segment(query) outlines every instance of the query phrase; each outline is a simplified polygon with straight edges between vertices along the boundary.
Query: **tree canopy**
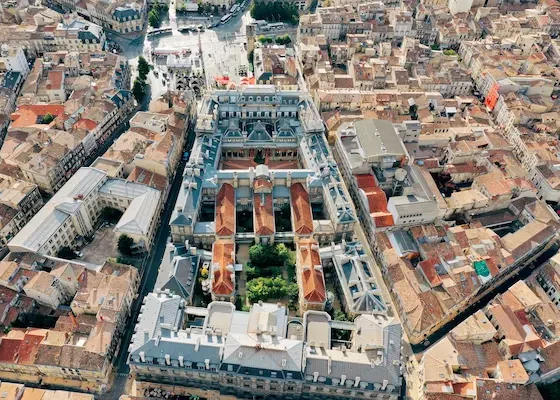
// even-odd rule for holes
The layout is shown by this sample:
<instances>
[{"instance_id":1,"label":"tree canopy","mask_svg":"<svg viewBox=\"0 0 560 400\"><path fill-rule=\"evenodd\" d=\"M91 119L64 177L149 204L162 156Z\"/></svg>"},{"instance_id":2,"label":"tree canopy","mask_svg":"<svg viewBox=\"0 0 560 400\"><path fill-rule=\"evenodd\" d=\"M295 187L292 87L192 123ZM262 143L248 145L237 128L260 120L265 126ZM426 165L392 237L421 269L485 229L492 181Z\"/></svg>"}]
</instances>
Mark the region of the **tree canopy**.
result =
<instances>
[{"instance_id":1,"label":"tree canopy","mask_svg":"<svg viewBox=\"0 0 560 400\"><path fill-rule=\"evenodd\" d=\"M299 17L297 6L295 4L280 2L279 1L273 2L255 1L251 7L251 16L257 20L263 20L275 22L285 22L297 24Z\"/></svg>"},{"instance_id":2,"label":"tree canopy","mask_svg":"<svg viewBox=\"0 0 560 400\"><path fill-rule=\"evenodd\" d=\"M275 38L276 43L280 45L286 45L291 43L292 42L291 38L287 33L286 35L280 36Z\"/></svg>"},{"instance_id":3,"label":"tree canopy","mask_svg":"<svg viewBox=\"0 0 560 400\"><path fill-rule=\"evenodd\" d=\"M55 117L50 113L48 113L43 116L42 115L41 122L43 124L49 124L53 121Z\"/></svg>"},{"instance_id":4,"label":"tree canopy","mask_svg":"<svg viewBox=\"0 0 560 400\"><path fill-rule=\"evenodd\" d=\"M148 22L150 26L156 28L160 27L161 23L161 18L160 20L159 12L157 8L154 8L149 12L148 17Z\"/></svg>"},{"instance_id":5,"label":"tree canopy","mask_svg":"<svg viewBox=\"0 0 560 400\"><path fill-rule=\"evenodd\" d=\"M288 295L292 296L298 293L298 288L296 283L289 283L280 276L271 278L263 277L256 278L247 282L247 298L250 303L255 303L259 301L267 301L271 299L279 299Z\"/></svg>"},{"instance_id":6,"label":"tree canopy","mask_svg":"<svg viewBox=\"0 0 560 400\"><path fill-rule=\"evenodd\" d=\"M132 253L132 247L134 243L133 239L129 236L125 234L121 234L119 237L118 242L118 251L124 255L131 255Z\"/></svg>"},{"instance_id":7,"label":"tree canopy","mask_svg":"<svg viewBox=\"0 0 560 400\"><path fill-rule=\"evenodd\" d=\"M138 71L139 77L141 80L145 80L150 70L150 66L146 59L142 56L140 56L138 60Z\"/></svg>"},{"instance_id":8,"label":"tree canopy","mask_svg":"<svg viewBox=\"0 0 560 400\"><path fill-rule=\"evenodd\" d=\"M142 81L137 78L134 82L132 90L133 95L137 102L140 102L144 97L146 93L146 86L145 82Z\"/></svg>"}]
</instances>

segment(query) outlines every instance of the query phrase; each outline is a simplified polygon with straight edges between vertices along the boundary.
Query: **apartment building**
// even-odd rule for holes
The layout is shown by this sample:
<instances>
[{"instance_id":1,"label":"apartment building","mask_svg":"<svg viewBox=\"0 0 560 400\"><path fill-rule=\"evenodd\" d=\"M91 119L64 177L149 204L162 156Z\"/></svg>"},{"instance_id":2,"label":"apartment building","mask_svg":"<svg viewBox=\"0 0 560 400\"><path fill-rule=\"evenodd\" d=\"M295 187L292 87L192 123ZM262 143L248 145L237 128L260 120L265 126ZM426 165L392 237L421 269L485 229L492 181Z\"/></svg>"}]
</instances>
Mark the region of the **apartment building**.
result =
<instances>
[{"instance_id":1,"label":"apartment building","mask_svg":"<svg viewBox=\"0 0 560 400\"><path fill-rule=\"evenodd\" d=\"M282 89L297 89L297 70L295 57L293 49L282 46L275 45L267 47L259 47L254 50L254 59L256 84L273 84Z\"/></svg>"},{"instance_id":2,"label":"apartment building","mask_svg":"<svg viewBox=\"0 0 560 400\"><path fill-rule=\"evenodd\" d=\"M22 75L24 79L29 74L30 70L28 62L22 47L14 46L6 44L2 44L0 51L0 70L10 71L14 72L18 72Z\"/></svg>"},{"instance_id":3,"label":"apartment building","mask_svg":"<svg viewBox=\"0 0 560 400\"><path fill-rule=\"evenodd\" d=\"M44 255L55 256L62 247L72 247L78 239L93 235L96 223L104 207L111 207L122 211L123 215L113 230L119 234L126 234L134 239L134 246L140 250L150 251L158 222L161 203L161 193L157 189L117 178L109 178L104 171L82 167L75 173L9 243L9 248L13 251L38 253Z\"/></svg>"},{"instance_id":4,"label":"apartment building","mask_svg":"<svg viewBox=\"0 0 560 400\"><path fill-rule=\"evenodd\" d=\"M50 329L26 328L14 328L0 336L0 379L8 379L17 373L18 381L39 385L51 385L73 387L80 385L92 392L103 392L107 386L113 358L118 347L125 323L130 315L130 307L139 284L139 277L136 268L119 264L106 263L95 271L78 262L66 262L30 253L10 253L0 264L2 275L1 286L8 285L21 291L16 301L8 306L9 314L21 312L16 305L30 300L42 304L41 308L36 307L32 313L38 318L50 318L55 325ZM54 318L44 307L56 307L58 302L71 306L58 312ZM43 393L37 388L37 397Z\"/></svg>"},{"instance_id":5,"label":"apartment building","mask_svg":"<svg viewBox=\"0 0 560 400\"><path fill-rule=\"evenodd\" d=\"M55 0L54 3L60 6L65 10L74 11L79 15L106 29L112 30L121 34L138 33L144 29L147 13L147 2L144 0L120 0L116 1L102 0L90 0L83 2L75 0Z\"/></svg>"},{"instance_id":6,"label":"apartment building","mask_svg":"<svg viewBox=\"0 0 560 400\"><path fill-rule=\"evenodd\" d=\"M0 152L5 162L20 169L25 180L38 186L40 190L49 193L54 193L62 186L75 171L83 165L86 159L84 144L86 137L85 133L78 132L74 134L56 129L49 129L47 124L35 124L34 121L48 120L55 115L62 115L63 106L41 105L36 106L22 106L12 116L15 120L11 126ZM25 126L25 121L32 122L29 126Z\"/></svg>"},{"instance_id":7,"label":"apartment building","mask_svg":"<svg viewBox=\"0 0 560 400\"><path fill-rule=\"evenodd\" d=\"M186 126L179 114L166 114L147 112L138 112L130 119L130 130L119 136L103 156L105 158L124 162L125 173L128 177L136 167L170 179L175 175L177 165L181 157L185 139Z\"/></svg>"},{"instance_id":8,"label":"apartment building","mask_svg":"<svg viewBox=\"0 0 560 400\"><path fill-rule=\"evenodd\" d=\"M43 201L39 191L38 186L1 173L0 174L0 207L2 215L1 217L0 242L0 246L5 246L10 239L20 230L43 205Z\"/></svg>"},{"instance_id":9,"label":"apartment building","mask_svg":"<svg viewBox=\"0 0 560 400\"><path fill-rule=\"evenodd\" d=\"M26 400L30 399L39 400L47 400L54 397L72 400L94 400L94 395L91 394L79 393L61 390L49 390L39 389L31 387L27 387L23 384L4 382L0 383L0 392L4 395L6 400Z\"/></svg>"},{"instance_id":10,"label":"apartment building","mask_svg":"<svg viewBox=\"0 0 560 400\"><path fill-rule=\"evenodd\" d=\"M438 202L422 171L416 165L409 165L409 155L396 126L389 121L363 119L343 124L339 127L335 144L335 153L344 178L347 183L353 198L362 218L366 233L370 236L370 242L374 232L379 229L385 229L397 226L415 225L419 223L433 222L441 217ZM406 130L402 134L407 137Z\"/></svg>"},{"instance_id":11,"label":"apartment building","mask_svg":"<svg viewBox=\"0 0 560 400\"><path fill-rule=\"evenodd\" d=\"M553 229L559 221L552 211L534 199L520 199L515 206L501 214L483 216L474 225L450 226L426 225L383 233L377 231L372 247L387 282L393 289L392 294L411 342L420 343L466 307L474 302L518 269L526 267L528 260L533 260L547 250L557 240ZM514 223L522 226L514 232L498 237L499 228ZM514 211L509 223L494 225L490 219L502 221ZM414 292L418 284L427 284L431 290ZM420 279L412 279L408 273L418 271ZM487 227L478 227L479 222L483 226L495 226L496 232Z\"/></svg>"},{"instance_id":12,"label":"apartment building","mask_svg":"<svg viewBox=\"0 0 560 400\"><path fill-rule=\"evenodd\" d=\"M24 179L39 186L40 190L47 193L55 193L75 171L94 156L96 151L115 130L119 128L134 106L135 102L131 92L125 89L129 86L129 71L127 61L117 55L102 52L98 54L61 52L63 53L48 53L42 58L37 59L22 88L17 108L10 116L11 124L3 146L0 152L5 162L20 169Z\"/></svg>"},{"instance_id":13,"label":"apartment building","mask_svg":"<svg viewBox=\"0 0 560 400\"><path fill-rule=\"evenodd\" d=\"M101 51L105 49L106 38L101 26L90 19L85 19L73 13L61 14L49 8L32 4L26 6L23 2L17 13L15 20L6 20L0 27L4 44L9 46L20 47L31 56L42 56L44 52L61 51Z\"/></svg>"},{"instance_id":14,"label":"apartment building","mask_svg":"<svg viewBox=\"0 0 560 400\"><path fill-rule=\"evenodd\" d=\"M265 303L254 304L249 312L236 311L231 303L215 301L206 308L187 308L183 299L166 291L157 291L146 296L131 345L129 363L138 388L145 389L157 383L163 390L172 389L177 394L233 395L242 398L252 398L256 396L279 399L311 398L319 393L326 398L369 398L376 395L391 399L398 399L401 382L400 372L401 354L400 346L401 336L400 325L391 318L378 315L361 315L352 323L342 323L355 330L349 348L339 349L333 342L331 331L334 327L328 313L308 310L300 321L290 321L283 306ZM205 316L203 326L184 325L192 313Z\"/></svg>"},{"instance_id":15,"label":"apartment building","mask_svg":"<svg viewBox=\"0 0 560 400\"><path fill-rule=\"evenodd\" d=\"M61 22L57 24L53 31L52 26L46 26L44 36L45 43L44 47L46 51L68 51L91 52L105 51L106 37L102 26L95 24L84 19L75 14L65 14Z\"/></svg>"}]
</instances>

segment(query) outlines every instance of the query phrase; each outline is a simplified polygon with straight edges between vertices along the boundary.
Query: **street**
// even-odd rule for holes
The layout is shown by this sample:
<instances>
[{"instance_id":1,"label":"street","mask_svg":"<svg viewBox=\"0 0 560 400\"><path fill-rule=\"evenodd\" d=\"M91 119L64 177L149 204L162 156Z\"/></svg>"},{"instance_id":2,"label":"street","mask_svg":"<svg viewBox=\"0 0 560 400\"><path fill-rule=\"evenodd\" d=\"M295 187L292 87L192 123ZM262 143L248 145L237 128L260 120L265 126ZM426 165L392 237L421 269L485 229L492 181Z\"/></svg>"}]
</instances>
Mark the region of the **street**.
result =
<instances>
[{"instance_id":1,"label":"street","mask_svg":"<svg viewBox=\"0 0 560 400\"><path fill-rule=\"evenodd\" d=\"M118 354L115 357L114 364L117 375L112 387L110 391L104 395L104 399L117 400L121 394L125 394L125 387L129 371L129 367L127 363L128 351L128 346L132 337L142 302L144 297L153 290L158 272L159 266L163 257L166 245L170 232L169 223L173 209L179 193L183 176L182 172L186 164L186 160L181 159L172 182L170 192L161 215L159 226L154 240L153 249L143 267L141 274L141 279L137 297L132 306L131 314L124 332ZM194 131L191 129L188 133L186 150L190 151L194 142Z\"/></svg>"}]
</instances>

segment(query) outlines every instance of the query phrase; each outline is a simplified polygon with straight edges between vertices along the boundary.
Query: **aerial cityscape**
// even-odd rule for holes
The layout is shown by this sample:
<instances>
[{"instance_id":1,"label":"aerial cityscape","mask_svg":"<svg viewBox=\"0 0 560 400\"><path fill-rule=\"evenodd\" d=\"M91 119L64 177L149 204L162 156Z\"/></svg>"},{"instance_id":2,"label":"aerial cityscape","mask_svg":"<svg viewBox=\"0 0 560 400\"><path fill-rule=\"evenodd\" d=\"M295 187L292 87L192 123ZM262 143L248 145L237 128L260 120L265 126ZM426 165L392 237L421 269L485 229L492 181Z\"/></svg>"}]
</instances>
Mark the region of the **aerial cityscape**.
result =
<instances>
[{"instance_id":1,"label":"aerial cityscape","mask_svg":"<svg viewBox=\"0 0 560 400\"><path fill-rule=\"evenodd\" d=\"M0 0L0 400L333 400L340 399L415 400L560 400L560 0Z\"/></svg>"}]
</instances>

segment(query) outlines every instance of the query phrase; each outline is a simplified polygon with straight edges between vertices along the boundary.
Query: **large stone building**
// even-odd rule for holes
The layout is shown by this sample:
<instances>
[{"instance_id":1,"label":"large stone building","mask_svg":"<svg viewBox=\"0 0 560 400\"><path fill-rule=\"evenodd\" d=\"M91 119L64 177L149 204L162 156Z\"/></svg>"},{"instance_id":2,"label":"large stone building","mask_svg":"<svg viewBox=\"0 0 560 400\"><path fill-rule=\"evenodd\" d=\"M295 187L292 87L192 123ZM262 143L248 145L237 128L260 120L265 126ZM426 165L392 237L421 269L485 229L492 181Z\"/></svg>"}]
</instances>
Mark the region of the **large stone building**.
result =
<instances>
[{"instance_id":1,"label":"large stone building","mask_svg":"<svg viewBox=\"0 0 560 400\"><path fill-rule=\"evenodd\" d=\"M91 236L95 231L96 223L104 207L111 207L124 212L114 229L116 233L128 235L134 239L134 247L140 250L150 250L159 218L159 212L161 204L161 192L151 187L117 178L109 178L105 172L97 169L84 167L79 169L72 177L23 228L9 243L10 251L32 252L44 255L55 256L62 247L70 247L83 238Z\"/></svg>"},{"instance_id":2,"label":"large stone building","mask_svg":"<svg viewBox=\"0 0 560 400\"><path fill-rule=\"evenodd\" d=\"M357 220L350 197L325 139L323 124L309 96L296 91L282 91L273 86L246 86L238 90L218 90L206 96L199 111L195 143L184 172L183 183L170 223L173 241L181 245L187 240L192 244L213 250L211 281L215 300L232 300L235 295L234 273L235 257L235 243L296 243L298 248L299 270L306 277L312 269L315 276L299 280L306 294L300 303L304 311L311 302L314 309L322 309L327 301L320 259L314 248L335 241L353 238L354 226Z\"/></svg>"},{"instance_id":3,"label":"large stone building","mask_svg":"<svg viewBox=\"0 0 560 400\"><path fill-rule=\"evenodd\" d=\"M84 1L72 0L55 0L52 2L57 4L66 10L75 11L80 15L105 28L112 30L121 34L128 34L142 31L146 22L147 8L147 4L146 0L91 0Z\"/></svg>"},{"instance_id":4,"label":"large stone building","mask_svg":"<svg viewBox=\"0 0 560 400\"><path fill-rule=\"evenodd\" d=\"M361 315L353 323L331 321L327 312L307 311L301 319L291 319L283 306L265 303L254 304L249 312L236 311L233 303L213 302L207 308L187 307L180 295L171 295L168 290L147 294L129 350L131 371L136 380L137 391L154 385L178 394L233 395L240 398L293 399L312 399L319 395L324 399L361 398L398 399L401 385L401 326L396 320L382 315ZM331 334L331 330L339 328L352 330L353 334L350 342L341 346ZM204 318L204 324L195 326L189 322L195 315Z\"/></svg>"}]
</instances>

